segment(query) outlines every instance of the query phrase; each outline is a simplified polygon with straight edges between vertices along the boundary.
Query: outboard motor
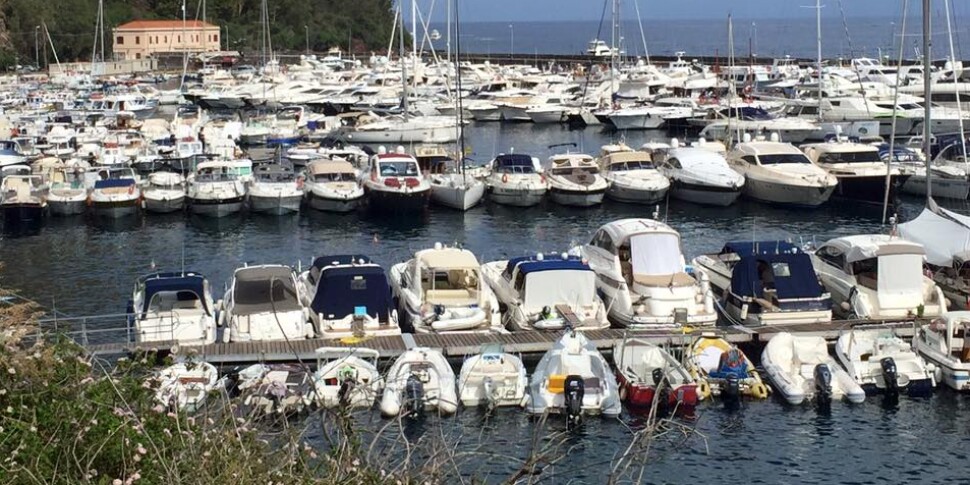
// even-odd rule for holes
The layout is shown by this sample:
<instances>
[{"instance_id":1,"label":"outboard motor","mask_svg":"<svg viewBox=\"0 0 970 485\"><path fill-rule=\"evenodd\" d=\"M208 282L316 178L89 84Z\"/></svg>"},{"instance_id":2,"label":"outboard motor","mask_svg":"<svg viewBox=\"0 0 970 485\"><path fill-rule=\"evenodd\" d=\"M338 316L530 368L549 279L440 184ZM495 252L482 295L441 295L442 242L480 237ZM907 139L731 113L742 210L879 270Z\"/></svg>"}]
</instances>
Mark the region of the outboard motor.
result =
<instances>
[{"instance_id":1,"label":"outboard motor","mask_svg":"<svg viewBox=\"0 0 970 485\"><path fill-rule=\"evenodd\" d=\"M417 375L412 374L407 377L404 390L405 398L405 404L404 408L409 410L411 415L416 417L422 415L424 410L424 384Z\"/></svg>"},{"instance_id":2,"label":"outboard motor","mask_svg":"<svg viewBox=\"0 0 970 485\"><path fill-rule=\"evenodd\" d=\"M886 357L880 360L880 363L885 386L885 390L887 394L894 395L899 393L898 378L898 374L897 367L893 358L889 357Z\"/></svg>"},{"instance_id":3,"label":"outboard motor","mask_svg":"<svg viewBox=\"0 0 970 485\"><path fill-rule=\"evenodd\" d=\"M739 401L741 394L740 385L740 381L737 375L732 373L727 376L725 385L722 391L722 399L724 399L725 403L731 403Z\"/></svg>"},{"instance_id":4,"label":"outboard motor","mask_svg":"<svg viewBox=\"0 0 970 485\"><path fill-rule=\"evenodd\" d=\"M832 388L831 384L832 376L831 371L826 364L818 364L814 370L814 382L816 398L819 404L830 404L832 397Z\"/></svg>"},{"instance_id":5,"label":"outboard motor","mask_svg":"<svg viewBox=\"0 0 970 485\"><path fill-rule=\"evenodd\" d=\"M486 375L483 380L483 388L486 405L486 409L490 411L497 407L497 396L498 392L495 386L495 384L492 378Z\"/></svg>"},{"instance_id":6,"label":"outboard motor","mask_svg":"<svg viewBox=\"0 0 970 485\"><path fill-rule=\"evenodd\" d=\"M671 390L669 382L666 377L662 368L654 368L651 374L654 385L654 400L656 404L657 416L664 417L670 414L669 403Z\"/></svg>"},{"instance_id":7,"label":"outboard motor","mask_svg":"<svg viewBox=\"0 0 970 485\"><path fill-rule=\"evenodd\" d=\"M577 375L570 375L565 378L564 385L564 401L567 417L567 424L571 427L578 424L581 420L582 416L582 405L585 392L585 383L582 377Z\"/></svg>"}]
</instances>

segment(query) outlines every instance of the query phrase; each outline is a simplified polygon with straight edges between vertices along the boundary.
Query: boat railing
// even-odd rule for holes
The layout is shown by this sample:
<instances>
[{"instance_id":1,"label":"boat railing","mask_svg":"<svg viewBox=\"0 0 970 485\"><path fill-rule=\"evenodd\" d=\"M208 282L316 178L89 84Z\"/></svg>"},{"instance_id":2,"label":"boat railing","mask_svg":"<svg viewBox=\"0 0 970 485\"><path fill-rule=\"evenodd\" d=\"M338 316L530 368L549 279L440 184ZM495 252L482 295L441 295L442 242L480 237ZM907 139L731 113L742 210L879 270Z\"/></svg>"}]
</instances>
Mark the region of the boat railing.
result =
<instances>
[{"instance_id":1,"label":"boat railing","mask_svg":"<svg viewBox=\"0 0 970 485\"><path fill-rule=\"evenodd\" d=\"M136 343L136 333L141 335L143 343L147 345L153 342L165 343L175 341L175 330L179 325L178 315L169 315L161 316L156 319L159 323L155 328L135 332L134 320L145 317L145 313L118 313L75 317L51 317L36 320L33 331L24 337L27 344L63 337L67 337L79 345L86 348L92 345L125 343L130 344Z\"/></svg>"}]
</instances>

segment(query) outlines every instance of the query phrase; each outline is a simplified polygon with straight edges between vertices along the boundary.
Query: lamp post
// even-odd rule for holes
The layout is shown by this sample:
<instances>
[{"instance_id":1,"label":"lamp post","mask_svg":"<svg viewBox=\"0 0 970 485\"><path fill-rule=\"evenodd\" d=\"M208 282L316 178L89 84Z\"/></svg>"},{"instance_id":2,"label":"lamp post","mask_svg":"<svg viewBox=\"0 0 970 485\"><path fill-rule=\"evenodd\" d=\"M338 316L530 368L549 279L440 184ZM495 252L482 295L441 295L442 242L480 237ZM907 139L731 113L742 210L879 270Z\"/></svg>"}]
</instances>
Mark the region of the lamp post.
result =
<instances>
[{"instance_id":1,"label":"lamp post","mask_svg":"<svg viewBox=\"0 0 970 485\"><path fill-rule=\"evenodd\" d=\"M514 51L514 28L513 24L509 24L510 34L510 50L509 55L510 59L513 55Z\"/></svg>"},{"instance_id":2,"label":"lamp post","mask_svg":"<svg viewBox=\"0 0 970 485\"><path fill-rule=\"evenodd\" d=\"M35 29L34 39L35 41L35 58L36 66L38 70L40 69L39 46L39 34L40 26L36 26Z\"/></svg>"},{"instance_id":3,"label":"lamp post","mask_svg":"<svg viewBox=\"0 0 970 485\"><path fill-rule=\"evenodd\" d=\"M304 24L305 33L306 53L308 56L310 52L308 26Z\"/></svg>"}]
</instances>

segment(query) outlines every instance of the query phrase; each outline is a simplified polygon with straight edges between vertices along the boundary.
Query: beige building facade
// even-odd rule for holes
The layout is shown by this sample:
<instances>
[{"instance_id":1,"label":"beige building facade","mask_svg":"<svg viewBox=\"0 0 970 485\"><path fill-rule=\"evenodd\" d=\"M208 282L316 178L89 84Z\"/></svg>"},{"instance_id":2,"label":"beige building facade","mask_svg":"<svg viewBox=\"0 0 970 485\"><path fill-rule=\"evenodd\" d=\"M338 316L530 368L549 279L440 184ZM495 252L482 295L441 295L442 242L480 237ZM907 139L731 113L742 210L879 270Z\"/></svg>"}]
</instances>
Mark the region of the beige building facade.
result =
<instances>
[{"instance_id":1,"label":"beige building facade","mask_svg":"<svg viewBox=\"0 0 970 485\"><path fill-rule=\"evenodd\" d=\"M173 53L188 52L192 53L218 51L221 43L220 27L209 23L200 21L162 20L136 20L119 26L113 29L113 50L116 60L134 60L146 58L155 53Z\"/></svg>"}]
</instances>

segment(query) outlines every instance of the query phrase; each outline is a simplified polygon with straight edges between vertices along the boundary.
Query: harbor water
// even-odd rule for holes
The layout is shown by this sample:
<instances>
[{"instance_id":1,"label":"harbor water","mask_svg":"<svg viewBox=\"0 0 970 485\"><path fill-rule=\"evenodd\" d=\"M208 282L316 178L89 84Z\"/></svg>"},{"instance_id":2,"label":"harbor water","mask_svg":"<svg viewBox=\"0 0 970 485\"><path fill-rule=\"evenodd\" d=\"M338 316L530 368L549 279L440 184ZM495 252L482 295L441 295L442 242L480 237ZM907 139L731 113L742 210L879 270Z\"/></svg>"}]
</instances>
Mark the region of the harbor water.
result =
<instances>
[{"instance_id":1,"label":"harbor water","mask_svg":"<svg viewBox=\"0 0 970 485\"><path fill-rule=\"evenodd\" d=\"M100 221L86 216L49 218L38 230L0 235L2 285L66 315L123 313L135 278L150 271L188 269L206 274L218 299L233 270L246 263L308 264L313 256L350 253L369 255L386 268L437 242L462 244L485 261L537 252L561 252L585 241L603 223L622 218L659 216L680 232L688 258L717 249L732 239L790 239L796 243L821 242L832 236L889 231L880 221L882 208L834 201L814 210L777 208L743 200L728 208L709 208L676 201L654 207L608 203L591 209L563 208L548 202L528 210L485 204L464 214L435 207L414 219L386 218L365 214L336 215L307 210L297 216L269 217L250 214L208 220L186 215L141 215L125 220ZM650 452L644 483L689 483L739 480L745 483L938 483L964 479L970 414L970 399L941 388L932 397L885 404L874 398L861 405L834 404L829 413L819 413L810 406L790 407L777 399L746 403L737 411L705 404L686 425L696 430L684 439L681 430L670 430ZM396 433L433 434L441 430L459 453L469 453L458 461L462 476L501 482L517 469L538 435L542 444L560 440L556 455L565 457L531 478L542 483L603 483L611 471L611 463L626 448L639 419L625 414L619 419L589 419L580 430L563 434L564 424L553 416L546 424L537 423L520 410L504 409L489 418L474 410L463 410L451 418L433 418ZM512 150L546 159L551 143L576 142L577 150L596 155L601 145L620 140L622 135L528 124L472 124L467 131L473 159L484 162L495 154ZM668 139L662 131L627 134L624 142L635 147L651 139ZM902 220L916 216L922 204L918 199L905 199L899 215ZM376 430L385 424L375 412L356 416L366 429Z\"/></svg>"}]
</instances>

